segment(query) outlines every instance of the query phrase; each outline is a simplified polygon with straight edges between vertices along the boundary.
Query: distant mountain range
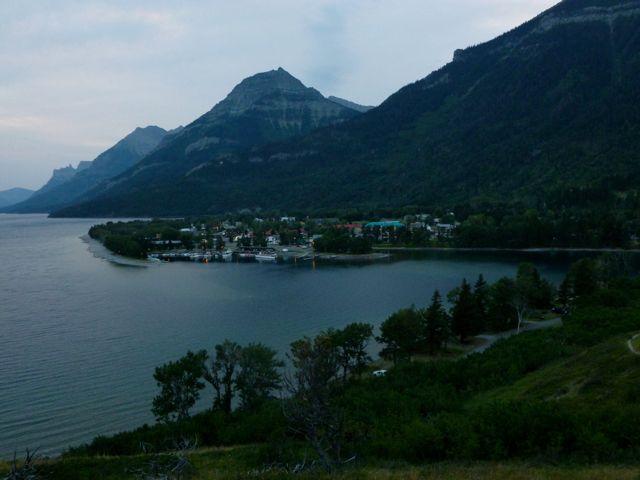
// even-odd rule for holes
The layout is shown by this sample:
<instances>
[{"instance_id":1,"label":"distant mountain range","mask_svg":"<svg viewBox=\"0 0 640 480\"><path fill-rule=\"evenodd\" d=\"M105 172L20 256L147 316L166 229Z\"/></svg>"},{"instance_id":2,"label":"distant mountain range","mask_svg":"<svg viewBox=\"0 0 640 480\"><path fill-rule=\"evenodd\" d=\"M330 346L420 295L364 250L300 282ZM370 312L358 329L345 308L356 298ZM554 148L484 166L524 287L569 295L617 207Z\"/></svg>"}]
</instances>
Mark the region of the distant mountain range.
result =
<instances>
[{"instance_id":1,"label":"distant mountain range","mask_svg":"<svg viewBox=\"0 0 640 480\"><path fill-rule=\"evenodd\" d=\"M487 43L456 51L452 62L423 79L405 87L371 110L348 108L346 102L325 98L280 69L246 79L217 106L124 173L88 192L87 200L54 213L63 216L183 215L252 209L311 210L325 208L381 209L409 205L441 205L492 200L555 208L637 196L640 177L640 81L640 0L565 0L527 23Z\"/></svg>"},{"instance_id":2,"label":"distant mountain range","mask_svg":"<svg viewBox=\"0 0 640 480\"><path fill-rule=\"evenodd\" d=\"M52 177L44 186L23 202L7 207L4 211L14 213L48 213L84 199L83 195L103 182L121 173L134 165L160 144L168 132L156 126L149 126L145 128L138 128L90 162L81 162L76 169L70 165L66 167L54 170Z\"/></svg>"},{"instance_id":3,"label":"distant mountain range","mask_svg":"<svg viewBox=\"0 0 640 480\"><path fill-rule=\"evenodd\" d=\"M21 188L12 188L4 191L0 191L0 207L3 207L15 204L23 201L30 197L35 192L32 190Z\"/></svg>"}]
</instances>

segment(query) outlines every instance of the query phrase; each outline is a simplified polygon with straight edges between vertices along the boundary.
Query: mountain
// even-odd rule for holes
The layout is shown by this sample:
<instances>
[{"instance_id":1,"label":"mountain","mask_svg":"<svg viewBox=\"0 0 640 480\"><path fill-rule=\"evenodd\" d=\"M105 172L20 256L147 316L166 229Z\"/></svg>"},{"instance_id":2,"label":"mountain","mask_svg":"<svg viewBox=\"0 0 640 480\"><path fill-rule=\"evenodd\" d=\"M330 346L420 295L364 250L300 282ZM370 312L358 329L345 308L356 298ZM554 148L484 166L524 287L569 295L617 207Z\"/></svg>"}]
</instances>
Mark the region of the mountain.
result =
<instances>
[{"instance_id":1,"label":"mountain","mask_svg":"<svg viewBox=\"0 0 640 480\"><path fill-rule=\"evenodd\" d=\"M70 166L54 170L52 178L44 186L28 199L18 204L10 206L6 211L17 213L40 213L47 212L64 207L82 198L85 193L94 188L102 182L119 174L135 164L148 153L158 146L168 132L158 126L150 126L143 128L137 128L123 139L90 162L81 162L76 169Z\"/></svg>"},{"instance_id":2,"label":"mountain","mask_svg":"<svg viewBox=\"0 0 640 480\"><path fill-rule=\"evenodd\" d=\"M40 194L48 192L53 190L69 181L77 172L80 168L80 164L85 164L85 162L80 162L77 169L71 165L53 170L51 178L47 182L44 186L39 189L36 193Z\"/></svg>"},{"instance_id":3,"label":"mountain","mask_svg":"<svg viewBox=\"0 0 640 480\"><path fill-rule=\"evenodd\" d=\"M206 113L169 139L133 168L88 194L92 196L116 196L120 198L132 198L135 204L127 206L136 209L147 209L144 205L136 203L144 197L160 198L170 207L174 193L176 180L185 179L198 182L201 170L213 166L218 167L223 165L238 152L271 142L282 141L318 128L341 123L358 115L358 111L327 99L315 89L308 87L283 69L260 73L245 79L232 90L227 97Z\"/></svg>"},{"instance_id":4,"label":"mountain","mask_svg":"<svg viewBox=\"0 0 640 480\"><path fill-rule=\"evenodd\" d=\"M605 203L617 199L637 200L640 180L640 81L640 0L565 0L527 23L484 44L456 51L452 62L424 78L397 91L380 106L339 125L317 130L296 138L232 154L222 161L201 163L196 175L178 175L161 189L145 189L143 183L128 182L129 187L60 213L68 215L167 215L214 212L261 207L287 210L347 207L378 209L408 205L451 205L488 199L559 209L578 204Z\"/></svg>"},{"instance_id":5,"label":"mountain","mask_svg":"<svg viewBox=\"0 0 640 480\"><path fill-rule=\"evenodd\" d=\"M329 96L328 99L334 102L346 107L357 111L363 113L370 110L375 107L371 106L366 106L355 103L348 100L344 99L334 96Z\"/></svg>"},{"instance_id":6,"label":"mountain","mask_svg":"<svg viewBox=\"0 0 640 480\"><path fill-rule=\"evenodd\" d=\"M8 206L25 200L31 196L35 192L32 190L21 188L12 188L4 191L0 191L0 207Z\"/></svg>"}]
</instances>

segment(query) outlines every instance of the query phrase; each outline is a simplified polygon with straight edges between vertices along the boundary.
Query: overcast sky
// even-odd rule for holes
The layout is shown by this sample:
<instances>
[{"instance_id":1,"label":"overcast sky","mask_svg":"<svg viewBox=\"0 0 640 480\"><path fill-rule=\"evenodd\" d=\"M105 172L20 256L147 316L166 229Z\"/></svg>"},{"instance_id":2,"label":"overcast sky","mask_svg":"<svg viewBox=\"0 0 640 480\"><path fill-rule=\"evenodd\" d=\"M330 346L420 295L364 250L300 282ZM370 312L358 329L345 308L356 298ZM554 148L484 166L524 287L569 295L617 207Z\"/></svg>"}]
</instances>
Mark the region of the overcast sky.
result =
<instances>
[{"instance_id":1,"label":"overcast sky","mask_svg":"<svg viewBox=\"0 0 640 480\"><path fill-rule=\"evenodd\" d=\"M81 0L0 1L0 190L17 186L38 189L48 178L53 168L92 159L138 126L154 124L169 129L192 121L222 99L241 78L281 66L299 79L327 95L334 95L373 106L407 83L415 81L451 60L454 49L486 41L549 8L558 0L118 0L103 1Z\"/></svg>"}]
</instances>

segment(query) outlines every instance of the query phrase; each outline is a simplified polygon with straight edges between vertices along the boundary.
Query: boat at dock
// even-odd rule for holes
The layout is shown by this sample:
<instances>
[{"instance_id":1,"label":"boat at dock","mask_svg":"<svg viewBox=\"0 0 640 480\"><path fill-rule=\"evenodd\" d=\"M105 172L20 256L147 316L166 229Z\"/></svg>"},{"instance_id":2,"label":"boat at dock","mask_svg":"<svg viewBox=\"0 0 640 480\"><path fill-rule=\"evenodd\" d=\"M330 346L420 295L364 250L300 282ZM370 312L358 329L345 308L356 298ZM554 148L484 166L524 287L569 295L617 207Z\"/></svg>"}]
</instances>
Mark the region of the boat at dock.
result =
<instances>
[{"instance_id":1,"label":"boat at dock","mask_svg":"<svg viewBox=\"0 0 640 480\"><path fill-rule=\"evenodd\" d=\"M277 255L276 253L268 252L260 252L255 255L255 259L259 262L261 263L276 262L277 260Z\"/></svg>"},{"instance_id":2,"label":"boat at dock","mask_svg":"<svg viewBox=\"0 0 640 480\"><path fill-rule=\"evenodd\" d=\"M239 252L238 254L237 252L237 257L238 261L245 261L243 262L251 261L255 260L256 255L254 253L248 252Z\"/></svg>"}]
</instances>

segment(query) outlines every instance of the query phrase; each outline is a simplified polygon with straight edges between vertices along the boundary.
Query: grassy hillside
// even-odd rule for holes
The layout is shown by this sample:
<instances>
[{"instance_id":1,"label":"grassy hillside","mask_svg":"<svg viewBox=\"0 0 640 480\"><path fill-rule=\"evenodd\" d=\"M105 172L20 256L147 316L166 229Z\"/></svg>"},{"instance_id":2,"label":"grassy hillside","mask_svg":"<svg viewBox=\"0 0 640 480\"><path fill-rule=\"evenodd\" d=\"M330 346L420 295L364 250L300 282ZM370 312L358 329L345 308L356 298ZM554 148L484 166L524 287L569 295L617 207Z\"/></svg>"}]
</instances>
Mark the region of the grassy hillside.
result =
<instances>
[{"instance_id":1,"label":"grassy hillside","mask_svg":"<svg viewBox=\"0 0 640 480\"><path fill-rule=\"evenodd\" d=\"M479 403L491 401L524 401L537 400L541 401L608 405L613 408L620 403L640 402L640 356L631 353L627 345L629 335L625 334L586 349L568 358L556 362L528 375L508 386L496 389L479 396L474 402Z\"/></svg>"}]
</instances>

